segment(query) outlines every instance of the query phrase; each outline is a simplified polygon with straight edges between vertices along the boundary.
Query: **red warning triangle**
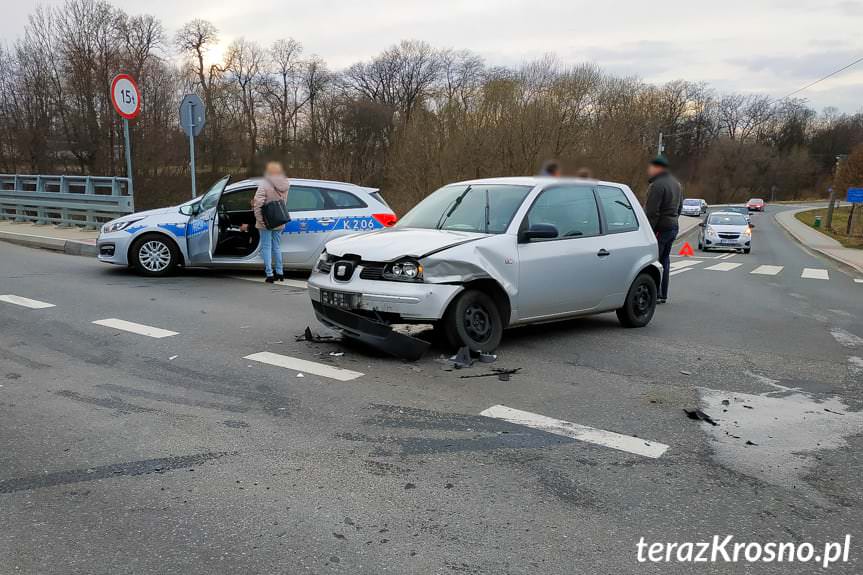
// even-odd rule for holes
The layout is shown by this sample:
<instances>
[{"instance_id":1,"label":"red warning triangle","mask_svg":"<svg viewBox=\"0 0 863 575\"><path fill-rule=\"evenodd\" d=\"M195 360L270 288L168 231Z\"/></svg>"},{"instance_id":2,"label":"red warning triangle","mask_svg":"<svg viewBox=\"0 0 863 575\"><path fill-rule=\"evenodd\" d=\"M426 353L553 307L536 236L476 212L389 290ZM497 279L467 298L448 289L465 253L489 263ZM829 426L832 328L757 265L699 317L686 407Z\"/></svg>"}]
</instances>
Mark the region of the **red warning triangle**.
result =
<instances>
[{"instance_id":1,"label":"red warning triangle","mask_svg":"<svg viewBox=\"0 0 863 575\"><path fill-rule=\"evenodd\" d=\"M685 242L680 250L678 255L683 256L687 256L689 257L694 256L694 252L692 246L687 242Z\"/></svg>"}]
</instances>

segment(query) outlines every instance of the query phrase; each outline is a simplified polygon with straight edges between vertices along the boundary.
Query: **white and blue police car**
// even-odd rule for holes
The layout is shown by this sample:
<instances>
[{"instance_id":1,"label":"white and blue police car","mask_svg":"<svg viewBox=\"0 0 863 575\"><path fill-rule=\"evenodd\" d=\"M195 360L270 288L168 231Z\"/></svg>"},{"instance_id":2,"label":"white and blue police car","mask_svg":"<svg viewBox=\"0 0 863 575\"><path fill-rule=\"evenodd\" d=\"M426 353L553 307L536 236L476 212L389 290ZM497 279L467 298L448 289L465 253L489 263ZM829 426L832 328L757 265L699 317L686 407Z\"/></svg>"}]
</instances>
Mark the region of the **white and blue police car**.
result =
<instances>
[{"instance_id":1,"label":"white and blue police car","mask_svg":"<svg viewBox=\"0 0 863 575\"><path fill-rule=\"evenodd\" d=\"M180 205L131 214L103 224L97 243L99 261L133 267L144 276L161 276L171 273L178 266L224 268L263 268L259 238L251 205L259 180L249 179L230 184L227 176L217 182L202 196ZM292 220L286 225L281 244L285 269L310 270L317 260L326 242L339 236L389 227L396 223L396 217L377 190L341 182L292 178L288 198L288 209Z\"/></svg>"}]
</instances>

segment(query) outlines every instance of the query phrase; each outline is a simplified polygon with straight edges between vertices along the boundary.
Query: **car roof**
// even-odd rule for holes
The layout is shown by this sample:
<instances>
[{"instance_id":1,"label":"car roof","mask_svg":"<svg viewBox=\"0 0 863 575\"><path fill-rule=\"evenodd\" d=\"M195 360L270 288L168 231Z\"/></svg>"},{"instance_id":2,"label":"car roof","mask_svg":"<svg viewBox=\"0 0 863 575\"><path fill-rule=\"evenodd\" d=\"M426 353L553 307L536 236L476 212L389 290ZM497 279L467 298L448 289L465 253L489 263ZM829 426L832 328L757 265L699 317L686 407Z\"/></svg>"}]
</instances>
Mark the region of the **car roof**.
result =
<instances>
[{"instance_id":1,"label":"car roof","mask_svg":"<svg viewBox=\"0 0 863 575\"><path fill-rule=\"evenodd\" d=\"M534 187L540 185L544 185L558 183L573 183L597 185L595 184L619 187L626 185L620 183L590 179L570 177L536 176L512 176L510 177L503 177L485 178L452 182L445 185L464 185L497 184L521 185Z\"/></svg>"},{"instance_id":2,"label":"car roof","mask_svg":"<svg viewBox=\"0 0 863 575\"><path fill-rule=\"evenodd\" d=\"M364 187L352 183L327 180L296 178L289 178L291 184L299 185L318 186L355 191L360 191L369 193L378 191L378 188ZM232 182L226 187L226 191L233 191L237 189L249 187L257 187L263 178L258 177Z\"/></svg>"},{"instance_id":3,"label":"car roof","mask_svg":"<svg viewBox=\"0 0 863 575\"><path fill-rule=\"evenodd\" d=\"M716 210L718 211L712 211L708 214L710 215L740 215L740 212L736 211L735 211Z\"/></svg>"}]
</instances>

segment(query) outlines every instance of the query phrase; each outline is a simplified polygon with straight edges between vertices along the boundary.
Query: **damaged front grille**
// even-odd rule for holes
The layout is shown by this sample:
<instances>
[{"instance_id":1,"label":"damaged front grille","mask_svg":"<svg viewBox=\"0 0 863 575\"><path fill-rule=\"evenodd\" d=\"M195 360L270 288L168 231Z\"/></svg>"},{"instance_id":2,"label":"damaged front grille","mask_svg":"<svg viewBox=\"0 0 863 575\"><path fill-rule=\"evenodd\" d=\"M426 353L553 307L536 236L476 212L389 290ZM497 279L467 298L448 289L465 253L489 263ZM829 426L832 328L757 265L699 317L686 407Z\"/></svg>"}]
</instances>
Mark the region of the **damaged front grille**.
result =
<instances>
[{"instance_id":1,"label":"damaged front grille","mask_svg":"<svg viewBox=\"0 0 863 575\"><path fill-rule=\"evenodd\" d=\"M386 264L374 262L361 262L362 268L360 274L360 278L366 280L380 280L383 278L383 274Z\"/></svg>"}]
</instances>

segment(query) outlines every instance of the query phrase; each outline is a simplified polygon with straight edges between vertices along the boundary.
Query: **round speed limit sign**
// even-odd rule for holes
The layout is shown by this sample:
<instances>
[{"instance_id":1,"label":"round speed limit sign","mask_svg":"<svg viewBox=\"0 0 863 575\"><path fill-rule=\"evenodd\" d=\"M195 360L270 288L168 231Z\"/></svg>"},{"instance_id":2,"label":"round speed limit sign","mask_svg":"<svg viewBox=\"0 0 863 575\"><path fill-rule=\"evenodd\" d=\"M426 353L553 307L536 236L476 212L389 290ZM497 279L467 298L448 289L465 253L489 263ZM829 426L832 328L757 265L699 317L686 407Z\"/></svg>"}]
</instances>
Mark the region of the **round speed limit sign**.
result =
<instances>
[{"instance_id":1,"label":"round speed limit sign","mask_svg":"<svg viewBox=\"0 0 863 575\"><path fill-rule=\"evenodd\" d=\"M134 79L129 74L119 74L112 80L111 91L112 102L116 112L126 119L132 119L139 115L141 102L140 93L139 89Z\"/></svg>"}]
</instances>

